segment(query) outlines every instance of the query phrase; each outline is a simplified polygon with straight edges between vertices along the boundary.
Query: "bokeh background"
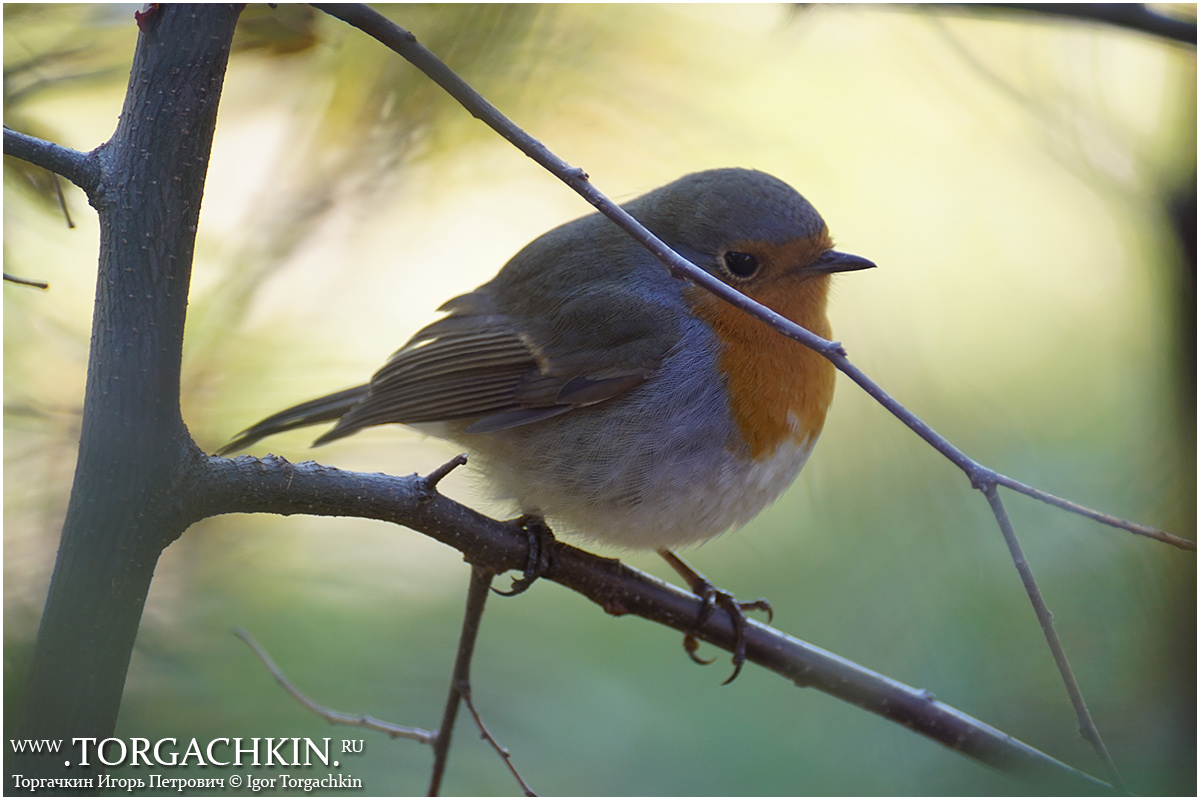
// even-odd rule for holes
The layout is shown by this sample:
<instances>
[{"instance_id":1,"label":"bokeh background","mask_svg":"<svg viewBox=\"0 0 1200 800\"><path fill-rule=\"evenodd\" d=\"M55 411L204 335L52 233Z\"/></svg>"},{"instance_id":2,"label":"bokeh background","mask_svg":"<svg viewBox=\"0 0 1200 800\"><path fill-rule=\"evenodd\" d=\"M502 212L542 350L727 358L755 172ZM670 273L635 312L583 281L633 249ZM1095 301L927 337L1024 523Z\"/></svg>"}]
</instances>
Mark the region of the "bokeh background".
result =
<instances>
[{"instance_id":1,"label":"bokeh background","mask_svg":"<svg viewBox=\"0 0 1200 800\"><path fill-rule=\"evenodd\" d=\"M1123 29L1025 14L979 15L928 7L426 5L384 8L520 124L622 201L697 169L735 165L764 169L792 183L822 210L841 248L873 258L881 268L840 278L830 310L836 333L858 366L976 459L1048 491L1194 539L1195 531L1195 49ZM448 298L479 285L535 235L591 209L469 115L409 65L364 36L303 5L246 10L227 77L199 235L183 375L184 420L210 452L247 424L291 403L362 381ZM366 739L350 770L372 795L422 793L431 757L427 748L367 732L332 728L288 699L230 628L246 627L312 698L339 709L432 729L439 723L469 572L456 553L409 530L358 520L237 516L198 524L166 551L157 572L127 682L117 735L156 738L287 736ZM794 488L750 525L684 554L736 595L770 597L781 629L912 685L1078 767L1098 774L987 505L950 465L844 379L820 445ZM545 794L999 794L1040 792L866 713L752 667L727 688L725 658L705 669L688 662L674 634L633 618L616 618L546 581L517 599L490 602L473 668L476 703L533 788ZM42 175L5 159L4 271L50 283L49 291L4 286L4 722L13 724L71 483L84 379L98 237L95 217L79 190L63 186L74 229L68 229ZM1195 557L1014 496L1005 498L1100 729L1136 794L1196 793ZM114 130L137 32L131 6L4 6L5 124L86 151ZM307 432L278 437L253 449L365 471L428 472L455 451L404 429L389 427L309 452ZM462 716L445 789L448 794L515 794L518 787ZM479 478L457 473L442 486L452 497L503 516ZM668 577L656 557L631 554L631 563Z\"/></svg>"}]
</instances>

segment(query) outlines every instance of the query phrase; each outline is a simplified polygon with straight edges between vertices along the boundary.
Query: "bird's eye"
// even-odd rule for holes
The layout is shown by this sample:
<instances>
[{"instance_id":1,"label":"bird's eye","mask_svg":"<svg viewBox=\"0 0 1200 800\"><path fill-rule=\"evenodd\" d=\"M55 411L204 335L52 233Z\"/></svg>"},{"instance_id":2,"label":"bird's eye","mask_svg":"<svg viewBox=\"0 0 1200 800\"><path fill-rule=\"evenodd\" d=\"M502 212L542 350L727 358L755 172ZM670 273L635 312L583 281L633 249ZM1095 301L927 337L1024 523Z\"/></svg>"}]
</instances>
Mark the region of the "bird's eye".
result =
<instances>
[{"instance_id":1,"label":"bird's eye","mask_svg":"<svg viewBox=\"0 0 1200 800\"><path fill-rule=\"evenodd\" d=\"M748 253L731 251L724 254L724 265L732 277L744 279L753 276L759 268L758 258Z\"/></svg>"}]
</instances>

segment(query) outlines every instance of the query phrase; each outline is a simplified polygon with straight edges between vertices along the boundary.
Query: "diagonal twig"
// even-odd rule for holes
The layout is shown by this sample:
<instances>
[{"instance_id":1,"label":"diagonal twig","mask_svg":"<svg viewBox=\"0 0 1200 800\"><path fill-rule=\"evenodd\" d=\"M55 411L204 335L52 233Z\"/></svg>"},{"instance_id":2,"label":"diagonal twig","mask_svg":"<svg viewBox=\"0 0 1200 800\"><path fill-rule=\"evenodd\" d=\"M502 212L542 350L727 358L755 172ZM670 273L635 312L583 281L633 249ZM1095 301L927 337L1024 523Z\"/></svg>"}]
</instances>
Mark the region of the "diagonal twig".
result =
<instances>
[{"instance_id":1,"label":"diagonal twig","mask_svg":"<svg viewBox=\"0 0 1200 800\"><path fill-rule=\"evenodd\" d=\"M433 744L434 760L428 792L429 797L438 795L444 775L460 701L466 705L481 733L481 737L493 747L520 785L525 796L537 796L520 774L513 763L510 752L499 744L485 726L471 699L470 668L482 617L495 573L484 567L472 565L462 628L443 719ZM438 472L443 475L466 459L461 456L443 466Z\"/></svg>"},{"instance_id":2,"label":"diagonal twig","mask_svg":"<svg viewBox=\"0 0 1200 800\"><path fill-rule=\"evenodd\" d=\"M982 490L988 500L1039 622L1077 716L1080 733L1095 749L1114 787L1123 794L1129 793L1092 717L1070 666L1064 649L1052 622L1052 615L1038 587L1002 501L993 483Z\"/></svg>"},{"instance_id":3,"label":"diagonal twig","mask_svg":"<svg viewBox=\"0 0 1200 800\"><path fill-rule=\"evenodd\" d=\"M892 397L850 361L841 343L826 340L757 302L683 258L590 183L586 172L565 162L503 114L418 41L415 36L364 4L316 4L312 5L370 35L405 58L460 102L468 111L570 187L657 257L675 276L688 279L782 333L823 355L914 432L966 473L977 488L984 483L996 482L1067 510L1137 534L1154 538L1184 549L1195 550L1195 543L1066 501L1052 502L1053 495L1036 491L975 461Z\"/></svg>"},{"instance_id":4,"label":"diagonal twig","mask_svg":"<svg viewBox=\"0 0 1200 800\"><path fill-rule=\"evenodd\" d=\"M492 736L472 701L469 680L469 668L480 620L494 573L479 567L473 567L463 631L443 723L438 731L402 726L367 715L353 715L335 710L311 700L291 682L262 646L244 628L236 627L231 631L249 646L282 688L303 706L330 723L363 728L383 733L390 737L411 739L432 746L435 751L435 769L429 792L431 796L436 794L444 770L459 699L467 706L483 738L497 752L521 787L525 796L537 796L514 765L510 752Z\"/></svg>"},{"instance_id":5,"label":"diagonal twig","mask_svg":"<svg viewBox=\"0 0 1200 800\"><path fill-rule=\"evenodd\" d=\"M352 715L337 711L317 703L302 693L284 674L261 645L243 628L235 627L232 632L249 646L284 690L302 705L332 724L360 727L384 733L393 738L403 738L412 739L425 744L431 744L436 734L422 729L400 726L365 715Z\"/></svg>"},{"instance_id":6,"label":"diagonal twig","mask_svg":"<svg viewBox=\"0 0 1200 800\"><path fill-rule=\"evenodd\" d=\"M429 797L438 795L444 774L461 696L468 685L471 659L493 574L477 566L472 566L466 606L458 651L452 673L449 691L441 723L433 743L434 759L428 791Z\"/></svg>"},{"instance_id":7,"label":"diagonal twig","mask_svg":"<svg viewBox=\"0 0 1200 800\"><path fill-rule=\"evenodd\" d=\"M472 716L480 732L481 737L492 746L505 762L511 773L521 786L525 796L530 797L538 796L526 782L516 768L512 760L510 751L500 745L490 732L476 708L473 701L472 695L469 684L461 694L462 701Z\"/></svg>"},{"instance_id":8,"label":"diagonal twig","mask_svg":"<svg viewBox=\"0 0 1200 800\"><path fill-rule=\"evenodd\" d=\"M924 7L940 13L962 13L978 15L1024 14L1066 18L1084 22L1098 23L1159 37L1165 40L1195 46L1197 42L1197 27L1195 22L1165 14L1145 3L983 3L947 3Z\"/></svg>"}]
</instances>

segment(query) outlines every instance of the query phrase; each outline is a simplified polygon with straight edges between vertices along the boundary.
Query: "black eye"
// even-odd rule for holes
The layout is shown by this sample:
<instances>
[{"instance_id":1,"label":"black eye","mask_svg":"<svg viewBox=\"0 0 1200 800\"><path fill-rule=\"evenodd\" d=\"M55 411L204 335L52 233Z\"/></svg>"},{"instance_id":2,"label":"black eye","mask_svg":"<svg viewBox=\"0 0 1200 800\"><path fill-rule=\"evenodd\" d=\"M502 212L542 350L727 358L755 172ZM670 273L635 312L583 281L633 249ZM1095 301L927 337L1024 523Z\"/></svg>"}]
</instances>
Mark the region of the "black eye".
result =
<instances>
[{"instance_id":1,"label":"black eye","mask_svg":"<svg viewBox=\"0 0 1200 800\"><path fill-rule=\"evenodd\" d=\"M759 266L758 258L748 253L731 251L724 254L724 260L726 268L733 277L740 278L748 278L754 275Z\"/></svg>"}]
</instances>

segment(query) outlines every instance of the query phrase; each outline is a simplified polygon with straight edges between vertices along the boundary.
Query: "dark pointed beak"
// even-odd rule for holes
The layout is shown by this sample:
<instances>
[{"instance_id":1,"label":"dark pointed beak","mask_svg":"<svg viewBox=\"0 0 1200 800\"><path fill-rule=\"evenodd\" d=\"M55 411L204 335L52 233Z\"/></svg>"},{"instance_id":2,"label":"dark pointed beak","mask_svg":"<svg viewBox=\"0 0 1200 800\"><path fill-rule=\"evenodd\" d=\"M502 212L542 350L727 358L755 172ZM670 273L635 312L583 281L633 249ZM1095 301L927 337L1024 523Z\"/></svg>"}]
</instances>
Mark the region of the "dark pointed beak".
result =
<instances>
[{"instance_id":1,"label":"dark pointed beak","mask_svg":"<svg viewBox=\"0 0 1200 800\"><path fill-rule=\"evenodd\" d=\"M827 274L861 270L877 267L875 263L863 257L833 250L829 250L819 257L816 262L812 264L811 271L821 274Z\"/></svg>"}]
</instances>

